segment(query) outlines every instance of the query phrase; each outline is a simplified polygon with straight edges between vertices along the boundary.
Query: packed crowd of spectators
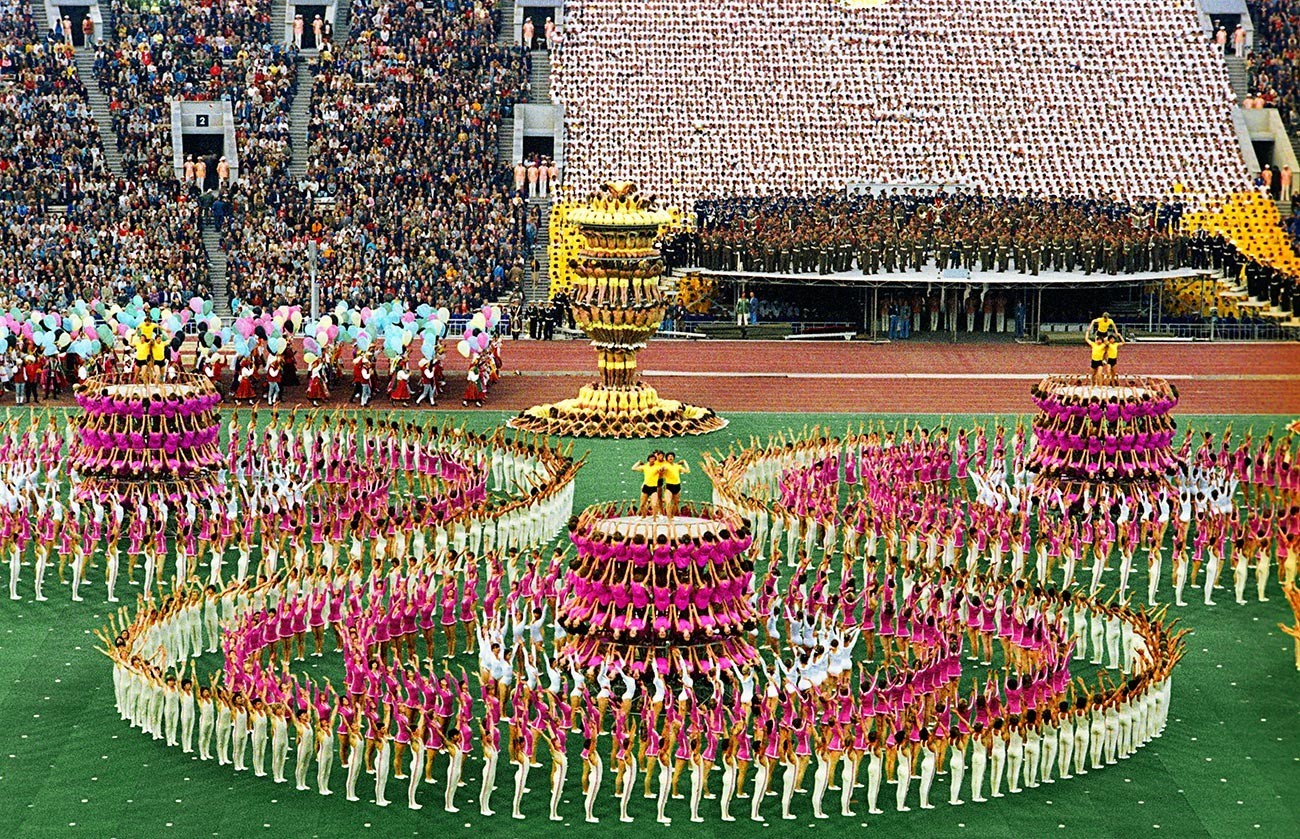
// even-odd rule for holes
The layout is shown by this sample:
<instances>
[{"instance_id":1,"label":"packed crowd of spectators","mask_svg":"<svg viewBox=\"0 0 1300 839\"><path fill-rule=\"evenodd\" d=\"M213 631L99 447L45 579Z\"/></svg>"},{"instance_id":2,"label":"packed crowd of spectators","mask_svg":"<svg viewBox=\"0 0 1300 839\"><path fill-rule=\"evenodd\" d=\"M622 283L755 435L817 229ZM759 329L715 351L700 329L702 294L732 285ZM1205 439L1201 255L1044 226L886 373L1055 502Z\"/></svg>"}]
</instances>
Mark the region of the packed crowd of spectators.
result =
<instances>
[{"instance_id":1,"label":"packed crowd of spectators","mask_svg":"<svg viewBox=\"0 0 1300 839\"><path fill-rule=\"evenodd\" d=\"M821 0L646 0L630 15L624 0L572 0L566 4L565 35L553 57L553 98L566 108L566 184L586 196L614 171L678 205L709 197L812 194L853 181L884 183L958 183L1011 193L1035 189L1059 195L1086 195L1090 190L1109 189L1131 200L1164 198L1176 180L1195 193L1225 195L1250 183L1231 123L1232 95L1221 59L1201 31L1196 0L1024 3L1001 0L939 0L848 8Z\"/></svg>"},{"instance_id":2,"label":"packed crowd of spectators","mask_svg":"<svg viewBox=\"0 0 1300 839\"><path fill-rule=\"evenodd\" d=\"M1289 131L1293 133L1300 125L1300 99L1297 95L1298 76L1296 66L1300 58L1300 0L1246 0L1254 26L1253 43L1247 57L1250 92L1259 107L1276 107Z\"/></svg>"},{"instance_id":3,"label":"packed crowd of spectators","mask_svg":"<svg viewBox=\"0 0 1300 839\"><path fill-rule=\"evenodd\" d=\"M846 195L839 193L797 198L706 200L696 203L697 229L672 248L695 258L700 266L714 270L833 274L857 269L867 274L919 271L926 266L1035 274L1048 271L1118 274L1169 270L1190 263L1192 254L1183 237L1173 232L1183 212L1181 203L1129 202L1120 199L1093 197L1064 199L1041 196L994 196L966 190L924 192L916 189L900 189L881 194Z\"/></svg>"},{"instance_id":4,"label":"packed crowd of spectators","mask_svg":"<svg viewBox=\"0 0 1300 839\"><path fill-rule=\"evenodd\" d=\"M127 171L143 165L145 175L173 167L170 104L174 99L231 101L237 128L236 136L243 175L256 176L260 171L275 172L290 154L288 110L296 91L296 49L271 37L270 0L226 0L202 2L176 0L148 6L113 0L115 27L96 47L95 70L100 88L109 99L118 148L126 158Z\"/></svg>"},{"instance_id":5,"label":"packed crowd of spectators","mask_svg":"<svg viewBox=\"0 0 1300 839\"><path fill-rule=\"evenodd\" d=\"M0 285L8 302L43 308L64 305L77 298L122 301L138 294L151 301L173 303L207 291L205 263L196 227L196 204L184 200L175 180L116 179L106 170L98 127L90 113L84 89L76 74L72 46L35 26L29 3L7 0L0 4Z\"/></svg>"},{"instance_id":6,"label":"packed crowd of spectators","mask_svg":"<svg viewBox=\"0 0 1300 839\"><path fill-rule=\"evenodd\" d=\"M358 0L351 5L351 34L346 44L327 44L319 56L312 99L309 162L306 176L296 183L274 183L237 192L235 215L222 234L229 253L230 295L246 301L302 303L308 299L313 262L326 305L340 299L359 306L397 297L415 306L425 302L464 312L506 293L508 277L521 252L526 218L524 201L512 191L511 173L495 159L500 118L527 97L527 70L524 52L496 44L497 23L483 3L449 0L425 7Z\"/></svg>"}]
</instances>

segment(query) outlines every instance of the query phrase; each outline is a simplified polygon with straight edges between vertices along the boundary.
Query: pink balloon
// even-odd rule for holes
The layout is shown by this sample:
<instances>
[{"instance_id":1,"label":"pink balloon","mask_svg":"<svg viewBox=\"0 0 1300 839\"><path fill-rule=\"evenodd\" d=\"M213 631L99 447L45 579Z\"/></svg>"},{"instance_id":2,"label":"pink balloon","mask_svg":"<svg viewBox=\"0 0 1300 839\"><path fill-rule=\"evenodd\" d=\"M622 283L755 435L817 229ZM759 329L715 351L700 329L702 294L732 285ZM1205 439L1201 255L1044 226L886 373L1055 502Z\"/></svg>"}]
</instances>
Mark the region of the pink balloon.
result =
<instances>
[{"instance_id":1,"label":"pink balloon","mask_svg":"<svg viewBox=\"0 0 1300 839\"><path fill-rule=\"evenodd\" d=\"M490 336L485 331L477 336L477 343L480 350L484 350L489 346L490 340Z\"/></svg>"},{"instance_id":2,"label":"pink balloon","mask_svg":"<svg viewBox=\"0 0 1300 839\"><path fill-rule=\"evenodd\" d=\"M183 326L188 323L193 313L189 309L185 309L180 312L180 320Z\"/></svg>"},{"instance_id":3,"label":"pink balloon","mask_svg":"<svg viewBox=\"0 0 1300 839\"><path fill-rule=\"evenodd\" d=\"M331 342L335 340L339 332L339 329L337 325L331 325L326 330L328 335Z\"/></svg>"},{"instance_id":4,"label":"pink balloon","mask_svg":"<svg viewBox=\"0 0 1300 839\"><path fill-rule=\"evenodd\" d=\"M189 309L192 310L194 314L198 314L202 313L204 306L204 302L201 297L196 296L192 298L189 304Z\"/></svg>"},{"instance_id":5,"label":"pink balloon","mask_svg":"<svg viewBox=\"0 0 1300 839\"><path fill-rule=\"evenodd\" d=\"M416 314L413 312L407 312L402 315L401 321L405 323L413 323L416 318Z\"/></svg>"}]
</instances>

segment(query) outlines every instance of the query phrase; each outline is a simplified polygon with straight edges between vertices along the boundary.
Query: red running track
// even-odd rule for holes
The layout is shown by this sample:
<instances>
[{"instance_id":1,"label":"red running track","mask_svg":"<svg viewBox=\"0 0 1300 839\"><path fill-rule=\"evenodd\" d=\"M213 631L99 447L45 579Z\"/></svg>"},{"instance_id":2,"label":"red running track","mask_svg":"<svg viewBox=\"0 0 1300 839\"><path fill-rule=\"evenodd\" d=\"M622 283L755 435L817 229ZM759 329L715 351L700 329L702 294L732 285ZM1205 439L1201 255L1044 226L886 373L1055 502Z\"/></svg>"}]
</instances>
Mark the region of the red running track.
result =
<instances>
[{"instance_id":1,"label":"red running track","mask_svg":"<svg viewBox=\"0 0 1300 839\"><path fill-rule=\"evenodd\" d=\"M1022 413L1030 409L1028 387L1043 374L1087 370L1088 355L1081 347L1005 344L899 343L876 345L861 342L721 341L655 341L638 357L644 378L664 395L724 411L895 413ZM1122 349L1120 372L1169 377L1181 391L1180 412L1199 414L1300 414L1300 344L1132 344ZM490 397L490 407L512 411L574 395L579 386L596 378L594 353L586 341L543 342L519 341L505 345L505 375Z\"/></svg>"}]
</instances>

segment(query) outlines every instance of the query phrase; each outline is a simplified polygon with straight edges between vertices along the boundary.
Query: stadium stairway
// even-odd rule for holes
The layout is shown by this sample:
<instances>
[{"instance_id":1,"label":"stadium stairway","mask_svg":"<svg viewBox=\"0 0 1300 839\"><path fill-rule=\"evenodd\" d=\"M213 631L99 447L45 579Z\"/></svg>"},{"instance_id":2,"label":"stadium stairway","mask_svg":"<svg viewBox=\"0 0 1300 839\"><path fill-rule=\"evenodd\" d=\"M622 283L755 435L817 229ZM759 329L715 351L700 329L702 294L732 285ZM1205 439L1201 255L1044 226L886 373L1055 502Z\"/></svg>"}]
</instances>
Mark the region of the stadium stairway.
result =
<instances>
[{"instance_id":1,"label":"stadium stairway","mask_svg":"<svg viewBox=\"0 0 1300 839\"><path fill-rule=\"evenodd\" d=\"M549 53L545 50L531 50L530 55L530 104L551 104L550 89L550 82L551 66Z\"/></svg>"},{"instance_id":2,"label":"stadium stairway","mask_svg":"<svg viewBox=\"0 0 1300 839\"><path fill-rule=\"evenodd\" d=\"M505 46L511 46L517 43L514 32L515 0L501 0L494 5L499 13L499 28L497 38L499 44Z\"/></svg>"},{"instance_id":3,"label":"stadium stairway","mask_svg":"<svg viewBox=\"0 0 1300 839\"><path fill-rule=\"evenodd\" d=\"M538 198L527 201L530 214L537 207L540 211L540 220L533 251L537 259L538 269L529 279L527 298L529 302L543 301L549 298L549 275L548 264L549 226L551 211L551 198Z\"/></svg>"},{"instance_id":4,"label":"stadium stairway","mask_svg":"<svg viewBox=\"0 0 1300 839\"><path fill-rule=\"evenodd\" d=\"M350 34L351 22L351 0L337 0L333 40L335 44L342 45L346 43Z\"/></svg>"},{"instance_id":5,"label":"stadium stairway","mask_svg":"<svg viewBox=\"0 0 1300 839\"><path fill-rule=\"evenodd\" d=\"M308 62L299 58L296 67L296 93L291 104L289 116L290 128L291 156L288 169L291 180L298 181L305 175L309 153L309 125L311 112L312 90L314 78Z\"/></svg>"},{"instance_id":6,"label":"stadium stairway","mask_svg":"<svg viewBox=\"0 0 1300 839\"><path fill-rule=\"evenodd\" d=\"M272 3L270 27L272 39L272 43L286 43L285 33L287 10L287 0L276 0Z\"/></svg>"},{"instance_id":7,"label":"stadium stairway","mask_svg":"<svg viewBox=\"0 0 1300 839\"><path fill-rule=\"evenodd\" d=\"M517 41L514 34L515 0L501 0L494 5L499 15L498 22L497 44L508 47L516 45ZM503 115L500 124L498 136L498 160L500 165L508 168L513 166L514 162L513 148L514 132L513 126L514 120L512 115Z\"/></svg>"},{"instance_id":8,"label":"stadium stairway","mask_svg":"<svg viewBox=\"0 0 1300 839\"><path fill-rule=\"evenodd\" d=\"M36 0L30 4L33 21L39 29L42 35L47 34L50 30L51 26L46 8L42 0Z\"/></svg>"},{"instance_id":9,"label":"stadium stairway","mask_svg":"<svg viewBox=\"0 0 1300 839\"><path fill-rule=\"evenodd\" d=\"M1228 55L1224 58L1228 74L1231 88L1238 102L1243 100L1250 94L1248 75L1245 59L1232 55Z\"/></svg>"},{"instance_id":10,"label":"stadium stairway","mask_svg":"<svg viewBox=\"0 0 1300 839\"><path fill-rule=\"evenodd\" d=\"M514 130L513 126L514 120L512 115L502 115L498 131L498 162L504 168L512 168L514 164L513 153Z\"/></svg>"},{"instance_id":11,"label":"stadium stairway","mask_svg":"<svg viewBox=\"0 0 1300 839\"><path fill-rule=\"evenodd\" d=\"M118 149L117 137L114 131L107 96L100 90L94 71L94 51L86 48L77 48L74 58L77 74L86 91L88 104L92 115L97 125L106 166L110 174L119 177L123 176L122 156Z\"/></svg>"},{"instance_id":12,"label":"stadium stairway","mask_svg":"<svg viewBox=\"0 0 1300 839\"><path fill-rule=\"evenodd\" d=\"M227 268L227 256L220 243L220 235L212 226L206 226L202 231L202 239L208 267L208 276L212 291L214 309L220 316L230 315L230 303L226 276Z\"/></svg>"}]
</instances>

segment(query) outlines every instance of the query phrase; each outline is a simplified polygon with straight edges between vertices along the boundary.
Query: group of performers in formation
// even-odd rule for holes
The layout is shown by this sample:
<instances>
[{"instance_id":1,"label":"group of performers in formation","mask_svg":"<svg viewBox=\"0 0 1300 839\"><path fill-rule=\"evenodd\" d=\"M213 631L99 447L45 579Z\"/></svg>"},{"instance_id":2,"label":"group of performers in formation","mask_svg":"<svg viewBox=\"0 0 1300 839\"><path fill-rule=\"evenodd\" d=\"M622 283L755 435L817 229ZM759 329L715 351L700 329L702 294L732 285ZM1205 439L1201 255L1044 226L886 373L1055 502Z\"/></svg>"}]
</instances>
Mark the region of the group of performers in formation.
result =
<instances>
[{"instance_id":1,"label":"group of performers in formation","mask_svg":"<svg viewBox=\"0 0 1300 839\"><path fill-rule=\"evenodd\" d=\"M632 821L635 792L653 800L654 818L668 822L668 801L687 797L690 819L699 820L706 799L729 821L736 798L761 822L770 796L785 819L805 791L815 816L824 817L826 793L838 793L841 814L879 810L883 785L891 782L894 808L929 807L945 775L947 802L980 801L1100 767L1125 757L1164 728L1180 640L1163 611L1129 607L1129 573L1139 548L1147 551L1150 602L1157 594L1166 531L1172 526L1177 601L1188 581L1212 593L1222 568L1231 567L1239 601L1252 565L1263 600L1274 568L1290 580L1296 569L1295 473L1286 443L1185 438L1178 452L1184 471L1172 494L1132 498L1119 488L1085 499L1081 512L1033 502L1026 430L995 425L950 437L946 428L861 429L841 439L816 431L704 460L719 505L745 517L734 532L580 543L578 554L607 564L578 570L564 550L542 548L568 508L552 507L538 526L501 540L500 525L454 528L434 544L405 537L415 509L378 516L384 504L353 513L366 538L308 512L271 563L264 554L254 576L209 569L207 584L178 580L170 595L143 599L134 617L123 608L103 636L122 717L158 739L255 773L286 781L291 752L297 787L331 794L338 764L348 798L367 797L384 806L396 781L416 809L424 786L439 785L444 809L455 813L468 757L479 769L477 806L490 815L504 748L512 815L522 819L532 770L549 768L548 815L559 821L574 757L581 761L582 815L598 821L602 790L621 820ZM694 595L721 583L712 560L735 547L750 576L742 608L721 617ZM583 597L606 610L601 621L644 614L649 624L629 625L594 657L568 604ZM294 664L328 645L345 659L343 684L312 678ZM322 475L365 431L325 438ZM639 465L652 506L668 482L652 457ZM715 635L673 634L685 614L714 616ZM222 671L201 677L192 659L221 650ZM256 459L240 447L230 473L256 475ZM399 430L381 472L405 463ZM674 580L623 572L641 561ZM1091 685L1071 669L1102 667Z\"/></svg>"},{"instance_id":2,"label":"group of performers in formation","mask_svg":"<svg viewBox=\"0 0 1300 839\"><path fill-rule=\"evenodd\" d=\"M449 387L444 364L445 354L440 345L431 357L420 355L412 367L411 358L416 354L408 352L386 361L387 377L381 375L379 358L374 350L352 352L350 372L351 393L348 401L367 408L381 391L393 406L435 405L439 396L445 395ZM283 401L283 386L297 384L298 378L290 346L281 354L271 353L260 341L247 356L236 360L232 396L236 404L253 405L262 397L271 407ZM330 399L331 392L349 379L342 344L332 344L306 359L308 379L305 397L314 407ZM472 354L466 374L466 384L461 405L482 407L491 385L497 382L502 365L502 345L500 336L494 336L484 352ZM219 357L213 354L199 359L200 369L218 382L221 374Z\"/></svg>"},{"instance_id":3,"label":"group of performers in formation","mask_svg":"<svg viewBox=\"0 0 1300 839\"><path fill-rule=\"evenodd\" d=\"M87 482L66 456L79 445L73 426L42 416L24 430L12 416L0 441L0 548L8 564L10 598L18 599L25 568L30 567L37 600L46 600L46 574L55 566L60 582L70 582L73 600L81 600L94 568L102 569L107 602L118 602L122 576L151 595L187 581L207 563L206 581L215 586L280 574L292 565L347 563L360 556L363 545L390 543L416 555L461 548L472 536L500 546L535 542L548 517L567 516L575 461L543 440L499 434L489 438L464 429L425 423L349 419L317 409L283 415L275 411L263 426L256 411L231 413L204 486L216 487L204 498L176 473L169 482L123 469L124 480ZM108 455L127 465L133 456L129 450Z\"/></svg>"},{"instance_id":4,"label":"group of performers in formation","mask_svg":"<svg viewBox=\"0 0 1300 839\"><path fill-rule=\"evenodd\" d=\"M381 393L393 406L436 405L438 397L447 394L449 386L441 343L431 358L410 351L381 363L376 350L353 350L350 359L345 358L344 344L335 343L304 357L307 386L302 397L314 407L330 399L331 391L351 381L350 402L366 407ZM254 338L246 355L233 357L201 344L191 367L218 387L235 405L252 406L261 402L270 407L283 404L287 389L301 385L297 353L291 341L278 352L272 351L266 338ZM152 339L138 338L128 351L109 351L70 366L78 383L93 375L130 375L145 383L166 383L184 375L183 355L172 347L161 329L148 332ZM502 339L494 335L484 351L472 354L466 373L466 384L461 405L482 407L491 385L497 382L502 368ZM19 391L18 404L35 400L37 389L31 386L30 392ZM46 396L58 396L58 389L51 385Z\"/></svg>"}]
</instances>

